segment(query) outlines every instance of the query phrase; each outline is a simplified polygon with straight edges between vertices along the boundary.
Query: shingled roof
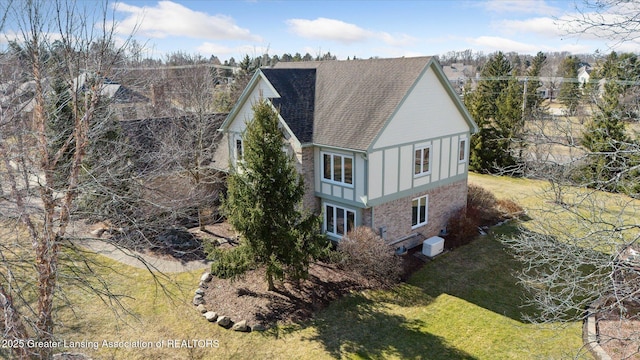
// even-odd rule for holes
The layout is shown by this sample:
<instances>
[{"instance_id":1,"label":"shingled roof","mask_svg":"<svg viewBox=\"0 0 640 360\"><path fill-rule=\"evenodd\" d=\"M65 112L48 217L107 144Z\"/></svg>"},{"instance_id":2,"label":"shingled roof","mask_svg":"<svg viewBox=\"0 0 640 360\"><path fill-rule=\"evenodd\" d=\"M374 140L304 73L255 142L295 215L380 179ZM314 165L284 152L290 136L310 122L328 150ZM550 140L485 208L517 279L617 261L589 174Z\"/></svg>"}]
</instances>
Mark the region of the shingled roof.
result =
<instances>
[{"instance_id":1,"label":"shingled roof","mask_svg":"<svg viewBox=\"0 0 640 360\"><path fill-rule=\"evenodd\" d=\"M314 114L315 93L316 69L284 69L280 70L270 69L261 69L262 73L266 76L271 84L281 97L271 99L274 106L279 110L280 114L296 137L302 143L307 143L312 142Z\"/></svg>"},{"instance_id":2,"label":"shingled roof","mask_svg":"<svg viewBox=\"0 0 640 360\"><path fill-rule=\"evenodd\" d=\"M341 148L366 151L426 69L431 63L431 56L410 58L378 59L342 61L302 62L280 62L273 68L267 68L259 70L281 96L271 100L291 130L301 143L310 143Z\"/></svg>"}]
</instances>

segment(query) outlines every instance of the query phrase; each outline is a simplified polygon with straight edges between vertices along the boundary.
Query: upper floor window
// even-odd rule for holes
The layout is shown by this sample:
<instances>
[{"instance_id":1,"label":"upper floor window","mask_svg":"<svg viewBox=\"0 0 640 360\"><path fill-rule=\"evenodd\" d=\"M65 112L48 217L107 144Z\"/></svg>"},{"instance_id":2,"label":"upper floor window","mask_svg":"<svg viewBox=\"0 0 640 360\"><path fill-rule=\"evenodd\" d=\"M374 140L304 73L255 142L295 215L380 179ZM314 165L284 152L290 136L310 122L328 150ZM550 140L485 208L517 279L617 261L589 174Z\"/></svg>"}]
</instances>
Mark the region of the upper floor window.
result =
<instances>
[{"instance_id":1,"label":"upper floor window","mask_svg":"<svg viewBox=\"0 0 640 360\"><path fill-rule=\"evenodd\" d=\"M466 138L461 138L459 141L459 146L458 163L462 163L467 161L467 149L468 139Z\"/></svg>"},{"instance_id":2,"label":"upper floor window","mask_svg":"<svg viewBox=\"0 0 640 360\"><path fill-rule=\"evenodd\" d=\"M431 171L430 164L430 160L431 146L427 146L423 147L415 148L414 175L416 176L429 174Z\"/></svg>"},{"instance_id":3,"label":"upper floor window","mask_svg":"<svg viewBox=\"0 0 640 360\"><path fill-rule=\"evenodd\" d=\"M338 154L328 153L322 153L323 180L348 185L353 185L353 157Z\"/></svg>"},{"instance_id":4,"label":"upper floor window","mask_svg":"<svg viewBox=\"0 0 640 360\"><path fill-rule=\"evenodd\" d=\"M243 146L242 139L238 138L237 138L235 142L235 150L236 160L238 161L242 161L243 159Z\"/></svg>"}]
</instances>

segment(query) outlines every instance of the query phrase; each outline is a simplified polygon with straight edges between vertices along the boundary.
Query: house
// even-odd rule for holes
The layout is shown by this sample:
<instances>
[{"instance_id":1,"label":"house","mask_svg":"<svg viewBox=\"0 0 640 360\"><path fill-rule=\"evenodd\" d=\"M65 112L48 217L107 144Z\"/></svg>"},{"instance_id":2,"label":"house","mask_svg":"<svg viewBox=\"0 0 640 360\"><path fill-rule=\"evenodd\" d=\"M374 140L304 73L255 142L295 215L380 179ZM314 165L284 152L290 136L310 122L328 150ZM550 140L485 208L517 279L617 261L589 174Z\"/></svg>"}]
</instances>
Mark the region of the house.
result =
<instances>
[{"instance_id":1,"label":"house","mask_svg":"<svg viewBox=\"0 0 640 360\"><path fill-rule=\"evenodd\" d=\"M252 105L260 99L268 99L279 114L287 151L292 154L305 181L306 191L303 204L306 209L323 214L323 230L333 240L338 241L355 226L370 226L391 244L409 247L419 245L422 238L437 235L444 230L451 214L466 205L469 147L469 137L477 130L477 126L455 93L436 59L431 57L409 58L312 62L278 63L275 67L258 70L221 127L227 142L230 166L234 166L242 154L242 135L247 122L253 118Z\"/></svg>"},{"instance_id":2,"label":"house","mask_svg":"<svg viewBox=\"0 0 640 360\"><path fill-rule=\"evenodd\" d=\"M455 91L460 95L463 94L465 85L471 80L480 76L474 72L474 66L470 65L465 65L462 63L455 63L446 66L442 66L443 72L450 82Z\"/></svg>"},{"instance_id":3,"label":"house","mask_svg":"<svg viewBox=\"0 0 640 360\"><path fill-rule=\"evenodd\" d=\"M584 87L590 80L590 75L592 71L592 67L588 64L584 63L581 63L579 68L577 72L577 77L580 87Z\"/></svg>"}]
</instances>

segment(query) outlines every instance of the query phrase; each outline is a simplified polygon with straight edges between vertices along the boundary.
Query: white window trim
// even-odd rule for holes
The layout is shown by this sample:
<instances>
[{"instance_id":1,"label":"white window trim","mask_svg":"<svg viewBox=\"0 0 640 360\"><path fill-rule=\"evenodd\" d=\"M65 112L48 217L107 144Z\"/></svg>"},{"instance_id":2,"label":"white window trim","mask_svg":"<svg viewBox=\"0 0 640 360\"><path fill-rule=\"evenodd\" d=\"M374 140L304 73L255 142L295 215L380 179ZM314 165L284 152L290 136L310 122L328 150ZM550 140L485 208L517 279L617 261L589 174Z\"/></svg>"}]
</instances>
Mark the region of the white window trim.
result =
<instances>
[{"instance_id":1,"label":"white window trim","mask_svg":"<svg viewBox=\"0 0 640 360\"><path fill-rule=\"evenodd\" d=\"M323 229L326 234L339 238L342 238L348 232L345 224L345 234L341 235L334 232L329 230L327 226L328 225L326 208L329 206L333 207L334 211L333 216L335 220L337 217L337 210L342 209L345 215L345 219L348 219L347 212L352 212L353 214L354 222L353 226L355 230L357 222L357 212L353 209L335 205L331 203L324 203L323 208ZM335 228L335 223L334 226Z\"/></svg>"},{"instance_id":2,"label":"white window trim","mask_svg":"<svg viewBox=\"0 0 640 360\"><path fill-rule=\"evenodd\" d=\"M428 194L415 198L413 198L411 203L412 211L413 209L413 201L418 200L417 224L415 225L412 224L412 229L415 229L424 226L428 224L429 204L428 198ZM422 223L418 222L420 221L420 215L419 211L420 207L420 200L424 198L425 204L425 221ZM413 218L412 221L413 223Z\"/></svg>"},{"instance_id":3,"label":"white window trim","mask_svg":"<svg viewBox=\"0 0 640 360\"><path fill-rule=\"evenodd\" d=\"M465 163L468 161L468 157L469 151L468 152L469 146L469 139L466 137L461 137L458 142L458 163ZM459 154L460 156L461 145L464 140L464 149L462 149L464 152L464 158L460 160Z\"/></svg>"},{"instance_id":4,"label":"white window trim","mask_svg":"<svg viewBox=\"0 0 640 360\"><path fill-rule=\"evenodd\" d=\"M422 146L416 146L414 147L413 156L414 166L412 167L412 171L414 175L414 177L420 177L428 175L430 175L432 171L432 163L433 163L432 159L433 153L432 149L432 145L424 145ZM420 150L424 150L425 149L429 149L429 156L428 160L429 168L427 171L423 171L419 173L415 174L415 155L416 151ZM421 169L423 170L424 165L421 161Z\"/></svg>"},{"instance_id":5,"label":"white window trim","mask_svg":"<svg viewBox=\"0 0 640 360\"><path fill-rule=\"evenodd\" d=\"M345 155L340 153L321 151L320 156L320 177L322 182L338 185L346 187L353 188L355 181L355 164L354 157L349 155ZM331 179L324 178L325 160L325 155L330 155L332 163L335 155L341 157L342 181L333 180L334 176L334 165L331 166ZM351 184L344 182L345 175L344 166L344 159L348 157L351 161L352 170L351 168Z\"/></svg>"},{"instance_id":6,"label":"white window trim","mask_svg":"<svg viewBox=\"0 0 640 360\"><path fill-rule=\"evenodd\" d=\"M234 164L239 165L243 163L245 150L244 147L244 142L241 134L235 134L233 137L232 144L232 148ZM238 148L238 141L240 142L242 157L239 157Z\"/></svg>"}]
</instances>

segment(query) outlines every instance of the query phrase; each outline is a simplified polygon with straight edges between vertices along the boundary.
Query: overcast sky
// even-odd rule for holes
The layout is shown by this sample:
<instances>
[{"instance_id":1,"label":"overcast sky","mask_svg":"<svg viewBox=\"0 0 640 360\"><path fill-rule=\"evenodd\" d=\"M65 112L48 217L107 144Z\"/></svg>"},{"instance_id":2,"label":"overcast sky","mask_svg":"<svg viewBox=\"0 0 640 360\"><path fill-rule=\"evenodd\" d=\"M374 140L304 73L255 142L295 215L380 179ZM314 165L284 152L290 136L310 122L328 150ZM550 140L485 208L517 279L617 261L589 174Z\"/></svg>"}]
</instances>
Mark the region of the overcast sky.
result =
<instances>
[{"instance_id":1,"label":"overcast sky","mask_svg":"<svg viewBox=\"0 0 640 360\"><path fill-rule=\"evenodd\" d=\"M487 54L498 51L532 54L539 52L564 51L579 54L611 51L614 44L606 39L583 35L579 37L566 35L561 28L562 21L576 14L574 1L516 0L459 1L431 0L389 1L382 0L372 1L327 0L323 1L285 0L278 1L256 0L194 1L148 1L126 0L116 5L114 14L118 23L117 31L121 35L129 34L137 27L135 38L146 45L152 57L161 57L173 51L182 51L190 54L215 55L223 61L233 57L237 60L246 55L257 56L266 52L272 55L308 53L314 56L330 52L340 59L356 56L360 58L437 55L469 49ZM640 52L640 41L617 44L616 51Z\"/></svg>"}]
</instances>

